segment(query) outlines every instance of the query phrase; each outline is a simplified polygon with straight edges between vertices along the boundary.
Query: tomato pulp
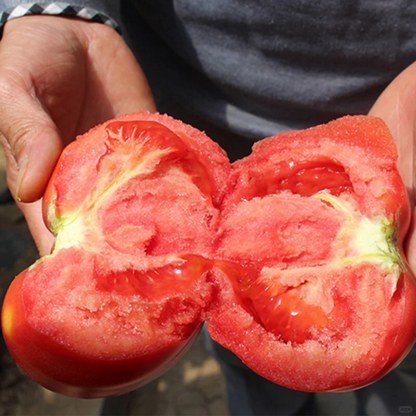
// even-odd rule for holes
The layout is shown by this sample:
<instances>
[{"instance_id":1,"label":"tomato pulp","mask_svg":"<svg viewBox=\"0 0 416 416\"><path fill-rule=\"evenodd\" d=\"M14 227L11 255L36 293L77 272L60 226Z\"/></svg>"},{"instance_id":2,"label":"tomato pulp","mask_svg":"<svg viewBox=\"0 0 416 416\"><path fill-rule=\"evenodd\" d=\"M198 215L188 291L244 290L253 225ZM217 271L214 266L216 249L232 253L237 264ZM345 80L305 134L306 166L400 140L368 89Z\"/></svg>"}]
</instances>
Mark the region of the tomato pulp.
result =
<instances>
[{"instance_id":1,"label":"tomato pulp","mask_svg":"<svg viewBox=\"0 0 416 416\"><path fill-rule=\"evenodd\" d=\"M138 113L104 123L78 139L64 150L44 197L44 219L56 237L54 250L17 277L7 293L2 314L3 332L12 355L25 371L44 386L67 395L98 397L123 393L155 378L173 365L190 347L205 319L212 337L238 355L253 370L272 381L292 388L310 391L346 390L361 387L382 377L404 357L415 340L416 283L401 250L410 217L406 192L395 165L397 157L394 142L381 120L368 117L348 117L304 131L285 133L257 142L250 156L231 165L222 150L201 132L167 116Z\"/></svg>"},{"instance_id":2,"label":"tomato pulp","mask_svg":"<svg viewBox=\"0 0 416 416\"><path fill-rule=\"evenodd\" d=\"M237 354L247 365L268 379L291 388L309 391L341 391L361 387L378 379L398 363L414 343L416 327L414 318L415 280L403 256L402 245L409 222L409 209L406 192L395 165L397 156L393 140L381 120L365 117L346 117L327 124L302 131L286 133L255 143L252 155L233 164L232 180L234 189L225 197L219 230L220 240L216 256L225 261L244 265L242 272L230 273L219 268L214 272L222 288L220 306L211 313L208 327L214 339Z\"/></svg>"},{"instance_id":3,"label":"tomato pulp","mask_svg":"<svg viewBox=\"0 0 416 416\"><path fill-rule=\"evenodd\" d=\"M198 333L211 301L213 286L207 282L210 266L209 259L213 256L216 227L219 217L219 205L227 186L229 163L222 150L202 133L166 116L143 113L107 122L81 137L65 149L56 168L44 198L44 219L56 237L53 253L41 259L16 279L8 292L3 309L3 327L5 339L15 360L34 379L50 389L72 396L97 397L120 394L151 380L174 364L187 350Z\"/></svg>"}]
</instances>

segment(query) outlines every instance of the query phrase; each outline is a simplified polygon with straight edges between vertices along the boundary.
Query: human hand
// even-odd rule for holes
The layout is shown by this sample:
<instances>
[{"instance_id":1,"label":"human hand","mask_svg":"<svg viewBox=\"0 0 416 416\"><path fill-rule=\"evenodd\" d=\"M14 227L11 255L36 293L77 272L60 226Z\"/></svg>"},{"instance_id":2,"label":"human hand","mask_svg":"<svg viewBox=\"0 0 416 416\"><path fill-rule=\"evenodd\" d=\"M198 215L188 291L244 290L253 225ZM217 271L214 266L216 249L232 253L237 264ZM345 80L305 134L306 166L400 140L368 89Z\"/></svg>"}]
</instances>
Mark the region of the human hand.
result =
<instances>
[{"instance_id":1,"label":"human hand","mask_svg":"<svg viewBox=\"0 0 416 416\"><path fill-rule=\"evenodd\" d=\"M412 221L408 234L405 248L408 261L414 273L416 273L416 183L415 179L416 145L416 63L414 63L397 76L383 92L373 106L369 113L371 115L380 117L385 121L397 143L399 157L398 162L398 167L408 192L412 208Z\"/></svg>"},{"instance_id":2,"label":"human hand","mask_svg":"<svg viewBox=\"0 0 416 416\"><path fill-rule=\"evenodd\" d=\"M142 110L156 111L155 105L145 77L130 50L120 36L112 29L103 24L62 17L44 16L27 16L6 23L0 45L0 140L4 147L7 161L7 179L10 190L25 216L41 256L49 253L53 243L53 237L44 225L41 215L41 198L62 149L79 134L104 121L122 114Z\"/></svg>"}]
</instances>

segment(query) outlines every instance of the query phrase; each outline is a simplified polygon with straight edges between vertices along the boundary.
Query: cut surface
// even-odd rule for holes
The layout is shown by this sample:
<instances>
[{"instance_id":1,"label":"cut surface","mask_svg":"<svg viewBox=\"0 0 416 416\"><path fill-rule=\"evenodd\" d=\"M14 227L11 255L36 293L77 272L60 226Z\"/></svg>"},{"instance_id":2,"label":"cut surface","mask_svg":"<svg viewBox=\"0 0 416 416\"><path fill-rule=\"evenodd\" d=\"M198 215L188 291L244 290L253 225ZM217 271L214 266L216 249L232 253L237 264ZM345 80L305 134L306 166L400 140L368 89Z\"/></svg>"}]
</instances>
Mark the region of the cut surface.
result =
<instances>
[{"instance_id":1,"label":"cut surface","mask_svg":"<svg viewBox=\"0 0 416 416\"><path fill-rule=\"evenodd\" d=\"M364 179L355 166L357 156L361 156L362 150L359 146L351 147L348 156L334 151L338 144L323 137L316 142L305 134L296 132L265 140L259 144L251 156L235 164L235 190L227 199L224 210L226 214L221 224L219 253L226 261L245 262L253 267L253 272L241 276L238 283L242 295L250 299L264 328L287 342L302 343L310 339L327 338L330 332L338 339L349 335L346 322L350 322L351 308L346 300L341 300L337 282L350 275L350 268L373 266L379 268L381 275L377 283L382 288L390 288L386 296L388 302L404 267L394 238L397 217L389 213L381 196L390 189L388 182L380 184L377 196L369 191L365 198L373 202L372 212L366 213L367 202L363 200L361 187L363 182L377 181L378 177L368 177L370 170L375 174L386 168L374 164L364 167ZM350 293L344 299L361 295ZM356 282L350 283L355 286L360 279L357 271ZM380 310L386 306L383 301L379 306ZM302 139L303 147L298 146Z\"/></svg>"},{"instance_id":2,"label":"cut surface","mask_svg":"<svg viewBox=\"0 0 416 416\"><path fill-rule=\"evenodd\" d=\"M116 358L130 357L163 348L167 345L177 343L190 336L197 328L203 318L204 311L209 304L211 296L210 291L202 282L207 268L195 257L164 261L164 265L155 266L141 271L131 263L130 269L108 269L108 261L105 257L74 248L59 250L52 261L45 261L38 265L35 274L29 273L24 282L23 293L28 322L38 331L52 338L58 343L86 356ZM58 276L56 270L59 266L60 272Z\"/></svg>"},{"instance_id":3,"label":"cut surface","mask_svg":"<svg viewBox=\"0 0 416 416\"><path fill-rule=\"evenodd\" d=\"M191 143L175 121L172 126L179 130L177 134L167 126L166 118L159 117L166 125L152 119L112 121L89 133L88 137L79 139L64 152L54 176L47 210L48 222L57 236L53 253L40 260L26 275L22 290L29 323L40 332L47 333L67 347L93 356L124 357L162 348L189 338L204 319L205 311L210 303L211 289L206 280L212 254L219 214L218 203L221 186L205 164L211 163L199 148L204 145L205 138ZM222 154L211 156L224 177L227 173L227 159ZM88 167L88 171L83 171L83 165L68 166L76 161L79 154ZM68 187L67 180L71 173L81 169L78 176ZM93 149L87 158L84 154L85 146Z\"/></svg>"},{"instance_id":4,"label":"cut surface","mask_svg":"<svg viewBox=\"0 0 416 416\"><path fill-rule=\"evenodd\" d=\"M4 304L2 322L5 339L16 361L36 380L50 389L83 397L97 397L125 393L163 373L175 363L194 340L204 319L213 338L236 354L254 371L278 384L305 391L344 390L361 387L383 376L401 360L415 340L416 283L401 254L410 216L406 192L395 165L396 156L394 143L382 121L366 117L348 117L304 131L285 133L256 143L251 156L231 165L221 149L200 132L170 117L140 112L107 122L81 137L64 150L44 197L44 219L56 237L53 252L20 274L11 285Z\"/></svg>"},{"instance_id":5,"label":"cut surface","mask_svg":"<svg viewBox=\"0 0 416 416\"><path fill-rule=\"evenodd\" d=\"M241 202L222 225L223 238L220 250L222 255L235 262L242 258L253 263L256 270L241 277L239 283L242 294L250 299L265 329L287 342L302 343L309 339L327 339L330 334L337 339L348 337L349 323L354 327L350 318L357 305L349 306L355 296L360 296L359 292L342 297L337 288L340 280L352 279L351 286L359 284L361 267L374 266L379 269L381 276L375 284L390 291L384 295L387 302L393 294L399 278L404 269L398 250L393 243L394 225L384 217L368 219L354 205L350 195L336 196L323 191L308 198L286 192L280 195L267 196ZM378 308L383 309L386 305L383 299Z\"/></svg>"},{"instance_id":6,"label":"cut surface","mask_svg":"<svg viewBox=\"0 0 416 416\"><path fill-rule=\"evenodd\" d=\"M330 390L365 384L368 379L382 373L390 359L394 360L396 340L408 305L403 287L414 287L414 283L401 256L401 245L408 222L405 192L395 165L396 155L382 123L357 116L304 131L287 133L257 143L251 156L233 164L233 189L223 204L219 235L218 258L244 266L233 270L218 266L217 279L227 286L221 294L208 326L214 339L233 351L247 364L264 377L292 388L315 391ZM410 326L408 340L414 337L414 325ZM382 141L386 147L385 153L380 152ZM415 290L408 289L411 297Z\"/></svg>"}]
</instances>

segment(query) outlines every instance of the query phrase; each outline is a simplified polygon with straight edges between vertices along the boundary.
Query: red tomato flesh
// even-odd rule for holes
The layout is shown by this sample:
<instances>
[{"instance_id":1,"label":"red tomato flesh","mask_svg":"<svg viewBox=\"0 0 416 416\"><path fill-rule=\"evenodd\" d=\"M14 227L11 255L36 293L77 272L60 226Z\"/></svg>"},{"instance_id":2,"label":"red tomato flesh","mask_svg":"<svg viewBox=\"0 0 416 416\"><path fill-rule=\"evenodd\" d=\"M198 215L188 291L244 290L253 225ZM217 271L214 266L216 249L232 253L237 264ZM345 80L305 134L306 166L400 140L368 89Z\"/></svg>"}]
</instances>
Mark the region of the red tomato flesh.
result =
<instances>
[{"instance_id":1,"label":"red tomato flesh","mask_svg":"<svg viewBox=\"0 0 416 416\"><path fill-rule=\"evenodd\" d=\"M56 235L54 251L31 267L8 294L6 300L6 341L17 362L35 379L50 389L77 396L96 397L117 394L131 390L165 371L181 357L199 330L211 302L213 286L207 283L219 214L218 201L222 199L230 164L219 147L198 131L166 116L143 114L108 122L76 140L62 154L45 197L45 216L51 229ZM36 350L54 350L58 359L42 354L36 359L28 348L34 349L36 343ZM103 377L103 371L113 372L118 362L120 367L114 376ZM131 368L126 369L125 362L130 362ZM101 363L98 372L94 363Z\"/></svg>"},{"instance_id":2,"label":"red tomato flesh","mask_svg":"<svg viewBox=\"0 0 416 416\"><path fill-rule=\"evenodd\" d=\"M162 154L158 162L161 165L165 164L170 161L176 161L193 182L201 191L206 197L211 198L213 190L213 184L205 168L197 159L182 140L174 133L162 125L154 121L118 121L107 124L106 129L109 138L105 144L108 150L101 158L97 167L100 170L102 159L106 158L109 154L120 148L126 150L125 141L144 141L141 157L146 157L147 153L161 152ZM121 144L119 138L121 134Z\"/></svg>"},{"instance_id":3,"label":"red tomato flesh","mask_svg":"<svg viewBox=\"0 0 416 416\"><path fill-rule=\"evenodd\" d=\"M284 179L277 185L275 189L269 187L269 193L275 193L280 191L289 190L294 194L298 194L304 196L311 196L322 190L327 190L332 194L337 196L344 192L347 192L351 190L351 183L348 176L343 168L334 164L328 164L315 166L310 163L298 170L295 174Z\"/></svg>"},{"instance_id":4,"label":"red tomato flesh","mask_svg":"<svg viewBox=\"0 0 416 416\"><path fill-rule=\"evenodd\" d=\"M340 224L336 219L332 208L314 207L299 198L285 198L282 203L272 199L267 200L268 211L273 205L278 204L277 210L272 213L276 220L267 217L266 222L267 231L256 222L253 228L245 231L246 235L255 236L259 233L259 238L254 241L254 246L247 251L254 252L257 260L263 259L262 250L255 249L260 243L274 261L278 260L290 263L296 262L300 264L300 257L306 257L308 246L315 256L321 254L313 263L318 264L333 255L329 248L336 237ZM343 317L335 320L333 315L325 313L319 305L310 305L301 298L308 286L288 287L281 286L277 279L264 279L260 277L251 282L243 280L244 292L253 302L254 307L265 329L287 341L302 343L311 337L311 328L327 328L330 323L334 329L347 319L349 311L347 309ZM286 191L290 194L308 197L324 190L335 196L352 192L352 184L343 167L325 160L296 163L293 160L289 162L284 161L279 164L279 170L273 169L256 177L252 176L248 190L249 195L245 194L244 201L255 198L264 198L269 195L275 195ZM245 222L248 218L238 210L237 221L233 218L228 220L232 223L232 229L224 239L229 239L231 234L235 232L241 218ZM263 244L269 239L264 236L269 230L273 232L269 237L279 244L271 250ZM261 202L257 199L255 205L251 218L258 212L267 210L258 206ZM291 257L278 258L286 252L290 253ZM297 241L306 239L306 247ZM227 244L242 247L236 241ZM300 214L300 210L305 210L305 218ZM236 236L238 240L241 236L240 229ZM322 218L323 211L329 212ZM308 258L309 266L312 259ZM252 219L248 224L253 225ZM289 215L282 214L289 211ZM290 210L293 202L293 211Z\"/></svg>"},{"instance_id":5,"label":"red tomato flesh","mask_svg":"<svg viewBox=\"0 0 416 416\"><path fill-rule=\"evenodd\" d=\"M324 159L322 160L310 161L299 163L292 160L280 162L278 166L270 170L265 169L263 172L258 172L258 175L250 177L250 186L245 189L245 194L240 196L241 199L248 200L257 197L263 197L269 195L286 191L306 197L311 196L321 191L325 190L337 196L345 192L351 192L351 183L349 178L343 167Z\"/></svg>"},{"instance_id":6,"label":"red tomato flesh","mask_svg":"<svg viewBox=\"0 0 416 416\"><path fill-rule=\"evenodd\" d=\"M223 287L219 308L211 311L208 329L215 340L234 352L250 367L266 378L291 388L310 391L346 390L363 386L382 376L401 360L414 342L416 331L415 319L410 317L416 301L415 280L402 255L402 244L409 222L409 208L405 190L395 165L397 156L391 136L379 120L362 117L347 118L303 131L286 133L256 143L252 155L233 164L233 189L224 201L219 232L218 256L224 261L244 265L243 269L230 272L228 268L218 267L215 276Z\"/></svg>"},{"instance_id":7,"label":"red tomato flesh","mask_svg":"<svg viewBox=\"0 0 416 416\"><path fill-rule=\"evenodd\" d=\"M132 269L128 269L120 271L113 271L103 276L100 272L94 270L95 279L97 283L97 290L125 295L137 295L144 299L149 299L156 300L173 294L186 292L193 280L202 275L211 267L210 262L201 257L185 255L176 263L172 263L153 269L142 271Z\"/></svg>"},{"instance_id":8,"label":"red tomato flesh","mask_svg":"<svg viewBox=\"0 0 416 416\"><path fill-rule=\"evenodd\" d=\"M190 347L204 319L213 338L237 354L254 371L274 382L292 388L310 391L335 391L359 388L383 376L402 360L415 340L416 283L403 255L402 245L409 222L409 207L405 189L395 165L397 156L393 140L381 120L367 117L348 117L304 131L286 133L257 142L250 156L231 165L221 149L202 133L166 116L137 113L104 123L65 148L44 197L44 219L56 237L54 250L16 278L6 296L2 314L3 335L14 358L36 381L57 392L83 397L98 397L124 393L153 379L172 366Z\"/></svg>"}]
</instances>

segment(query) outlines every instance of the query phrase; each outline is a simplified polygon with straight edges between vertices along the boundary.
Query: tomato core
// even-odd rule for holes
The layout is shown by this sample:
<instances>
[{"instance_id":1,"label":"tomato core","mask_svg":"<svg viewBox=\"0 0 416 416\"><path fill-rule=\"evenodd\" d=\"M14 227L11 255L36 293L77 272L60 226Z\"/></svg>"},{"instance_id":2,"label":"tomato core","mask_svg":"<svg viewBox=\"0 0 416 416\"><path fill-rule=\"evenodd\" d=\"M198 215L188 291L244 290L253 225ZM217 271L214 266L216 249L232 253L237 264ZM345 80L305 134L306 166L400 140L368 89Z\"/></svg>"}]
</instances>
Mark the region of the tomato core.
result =
<instances>
[{"instance_id":1,"label":"tomato core","mask_svg":"<svg viewBox=\"0 0 416 416\"><path fill-rule=\"evenodd\" d=\"M174 133L166 127L157 122L151 121L120 121L109 123L106 128L108 138L106 143L107 151L103 157L105 157L115 151L123 143L132 141L141 143L141 159L152 153L157 152L161 154L158 161L159 169L166 168L168 162L175 162L189 176L191 180L200 190L205 197L211 199L214 187L212 182L205 168L178 135Z\"/></svg>"}]
</instances>

